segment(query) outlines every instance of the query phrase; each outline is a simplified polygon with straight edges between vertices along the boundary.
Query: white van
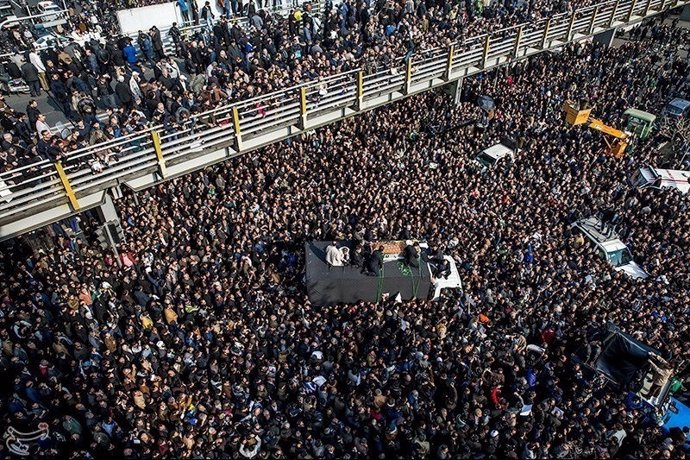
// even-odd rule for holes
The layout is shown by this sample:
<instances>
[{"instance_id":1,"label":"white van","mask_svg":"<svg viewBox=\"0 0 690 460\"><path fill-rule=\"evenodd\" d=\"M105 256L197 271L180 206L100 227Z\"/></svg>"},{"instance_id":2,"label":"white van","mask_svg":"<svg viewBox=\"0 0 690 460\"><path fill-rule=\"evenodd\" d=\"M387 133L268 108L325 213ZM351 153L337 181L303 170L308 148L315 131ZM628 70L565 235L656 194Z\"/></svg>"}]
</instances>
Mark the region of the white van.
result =
<instances>
[{"instance_id":1,"label":"white van","mask_svg":"<svg viewBox=\"0 0 690 460\"><path fill-rule=\"evenodd\" d=\"M633 279L646 279L648 275L637 263L633 261L632 256L628 248L615 234L609 233L604 233L601 222L597 217L590 217L576 222L571 225L571 229L582 232L585 237L595 244L597 255L602 259L607 261L616 271L620 271L625 273Z\"/></svg>"},{"instance_id":2,"label":"white van","mask_svg":"<svg viewBox=\"0 0 690 460\"><path fill-rule=\"evenodd\" d=\"M36 6L39 14L46 14L40 18L40 24L45 28L50 28L65 24L67 23L66 17L68 13L55 3L49 0L39 1Z\"/></svg>"},{"instance_id":3,"label":"white van","mask_svg":"<svg viewBox=\"0 0 690 460\"><path fill-rule=\"evenodd\" d=\"M502 160L507 157L514 158L514 149L507 146L502 143L500 143L485 149L478 154L475 159L482 167L488 168L492 167Z\"/></svg>"},{"instance_id":4,"label":"white van","mask_svg":"<svg viewBox=\"0 0 690 460\"><path fill-rule=\"evenodd\" d=\"M664 188L673 188L679 190L684 194L690 193L690 171L663 169L659 169L647 166L639 169L633 174L630 180L632 185L639 188L645 188L647 187L659 189Z\"/></svg>"}]
</instances>

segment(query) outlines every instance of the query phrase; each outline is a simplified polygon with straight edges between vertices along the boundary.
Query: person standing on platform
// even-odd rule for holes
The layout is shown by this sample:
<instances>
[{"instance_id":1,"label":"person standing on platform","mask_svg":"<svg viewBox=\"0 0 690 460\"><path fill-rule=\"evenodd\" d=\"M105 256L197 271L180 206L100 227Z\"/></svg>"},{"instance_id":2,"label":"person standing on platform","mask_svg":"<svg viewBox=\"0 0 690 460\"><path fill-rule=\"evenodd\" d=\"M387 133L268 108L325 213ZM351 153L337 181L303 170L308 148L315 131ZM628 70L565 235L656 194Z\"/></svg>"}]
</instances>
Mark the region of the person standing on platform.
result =
<instances>
[{"instance_id":1,"label":"person standing on platform","mask_svg":"<svg viewBox=\"0 0 690 460\"><path fill-rule=\"evenodd\" d=\"M367 274L377 276L381 276L381 271L383 267L384 255L383 256L384 246L379 246L371 255L368 260L367 265Z\"/></svg>"},{"instance_id":2,"label":"person standing on platform","mask_svg":"<svg viewBox=\"0 0 690 460\"><path fill-rule=\"evenodd\" d=\"M326 261L329 266L343 266L343 257L341 252L338 248L336 242L333 242L327 246L326 251Z\"/></svg>"},{"instance_id":3,"label":"person standing on platform","mask_svg":"<svg viewBox=\"0 0 690 460\"><path fill-rule=\"evenodd\" d=\"M406 241L406 246L404 250L404 254L405 262L409 267L419 268L419 244L414 242L414 245L410 240Z\"/></svg>"}]
</instances>

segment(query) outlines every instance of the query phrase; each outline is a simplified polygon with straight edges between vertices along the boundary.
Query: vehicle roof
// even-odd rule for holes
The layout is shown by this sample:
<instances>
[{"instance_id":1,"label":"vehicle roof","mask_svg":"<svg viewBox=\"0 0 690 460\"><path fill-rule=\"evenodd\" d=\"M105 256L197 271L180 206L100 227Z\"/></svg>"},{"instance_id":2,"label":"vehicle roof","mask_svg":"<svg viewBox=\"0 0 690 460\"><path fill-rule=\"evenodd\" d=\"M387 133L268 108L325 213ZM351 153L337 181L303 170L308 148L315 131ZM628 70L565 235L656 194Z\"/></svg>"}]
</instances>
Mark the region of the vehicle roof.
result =
<instances>
[{"instance_id":1,"label":"vehicle roof","mask_svg":"<svg viewBox=\"0 0 690 460\"><path fill-rule=\"evenodd\" d=\"M600 242L601 245L606 252L613 252L625 249L627 249L627 247L620 239L617 238L603 242Z\"/></svg>"},{"instance_id":2,"label":"vehicle roof","mask_svg":"<svg viewBox=\"0 0 690 460\"><path fill-rule=\"evenodd\" d=\"M668 103L668 105L678 108L682 110L683 110L689 106L690 106L690 101L680 98L674 98L673 100Z\"/></svg>"},{"instance_id":3,"label":"vehicle roof","mask_svg":"<svg viewBox=\"0 0 690 460\"><path fill-rule=\"evenodd\" d=\"M513 150L510 148L500 143L483 150L480 154L484 154L496 160L500 159L511 154Z\"/></svg>"},{"instance_id":4,"label":"vehicle roof","mask_svg":"<svg viewBox=\"0 0 690 460\"><path fill-rule=\"evenodd\" d=\"M601 227L601 221L595 217L589 217L576 222L575 225L583 231L589 238L602 246L607 251L614 251L627 247L618 238L616 234L609 236L604 234L599 230Z\"/></svg>"},{"instance_id":5,"label":"vehicle roof","mask_svg":"<svg viewBox=\"0 0 690 460\"><path fill-rule=\"evenodd\" d=\"M641 119L648 122L654 122L657 116L648 112L632 108L628 108L624 113L624 115L628 115L635 118Z\"/></svg>"},{"instance_id":6,"label":"vehicle roof","mask_svg":"<svg viewBox=\"0 0 690 460\"><path fill-rule=\"evenodd\" d=\"M676 188L680 190L684 193L690 192L690 171L663 169L654 169L655 172L661 180L661 186L664 187Z\"/></svg>"}]
</instances>

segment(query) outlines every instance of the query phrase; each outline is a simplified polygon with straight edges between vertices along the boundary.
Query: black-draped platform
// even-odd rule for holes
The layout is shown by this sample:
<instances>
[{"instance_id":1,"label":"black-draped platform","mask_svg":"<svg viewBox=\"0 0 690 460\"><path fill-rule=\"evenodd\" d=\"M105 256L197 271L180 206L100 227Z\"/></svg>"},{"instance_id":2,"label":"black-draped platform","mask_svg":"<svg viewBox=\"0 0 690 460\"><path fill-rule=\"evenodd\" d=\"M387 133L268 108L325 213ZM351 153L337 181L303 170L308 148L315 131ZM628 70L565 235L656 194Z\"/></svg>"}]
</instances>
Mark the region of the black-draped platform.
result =
<instances>
[{"instance_id":1,"label":"black-draped platform","mask_svg":"<svg viewBox=\"0 0 690 460\"><path fill-rule=\"evenodd\" d=\"M361 300L372 302L377 302L387 295L393 297L399 293L404 301L414 298L427 299L431 285L431 279L427 263L422 262L419 268L405 266L403 259L391 260L391 256L385 259L381 277L375 276L368 276L362 273L360 268L346 266L329 268L326 263L325 250L329 243L325 241L305 243L306 265L306 280L309 299L313 305L330 305L338 303L355 303ZM353 251L353 247L344 242L338 242L339 247L347 245Z\"/></svg>"}]
</instances>

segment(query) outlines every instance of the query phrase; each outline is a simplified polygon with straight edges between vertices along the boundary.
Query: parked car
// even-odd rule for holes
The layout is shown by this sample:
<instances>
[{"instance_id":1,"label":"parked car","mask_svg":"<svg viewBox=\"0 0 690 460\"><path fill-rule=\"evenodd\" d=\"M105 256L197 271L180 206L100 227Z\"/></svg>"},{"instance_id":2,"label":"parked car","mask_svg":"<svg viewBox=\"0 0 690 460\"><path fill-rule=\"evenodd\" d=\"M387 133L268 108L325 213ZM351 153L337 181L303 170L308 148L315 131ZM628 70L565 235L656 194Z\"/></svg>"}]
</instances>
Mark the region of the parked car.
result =
<instances>
[{"instance_id":1,"label":"parked car","mask_svg":"<svg viewBox=\"0 0 690 460\"><path fill-rule=\"evenodd\" d=\"M507 146L502 143L499 143L483 150L476 156L475 160L483 167L488 168L492 167L505 158L509 157L512 159L514 155L514 149Z\"/></svg>"},{"instance_id":2,"label":"parked car","mask_svg":"<svg viewBox=\"0 0 690 460\"><path fill-rule=\"evenodd\" d=\"M601 259L606 261L617 271L623 272L634 279L644 279L649 276L637 263L633 261L632 254L624 243L620 240L616 234L606 228L598 218L591 217L574 222L571 227L574 233L581 232L585 238L589 240L595 247L596 253Z\"/></svg>"},{"instance_id":3,"label":"parked car","mask_svg":"<svg viewBox=\"0 0 690 460\"><path fill-rule=\"evenodd\" d=\"M675 118L687 118L690 114L690 101L683 99L679 98L675 98L667 104L664 110L664 114L670 117Z\"/></svg>"},{"instance_id":4,"label":"parked car","mask_svg":"<svg viewBox=\"0 0 690 460\"><path fill-rule=\"evenodd\" d=\"M34 42L37 50L41 50L46 49L57 46L58 47L63 47L69 45L73 40L63 36L51 33L38 37Z\"/></svg>"}]
</instances>

